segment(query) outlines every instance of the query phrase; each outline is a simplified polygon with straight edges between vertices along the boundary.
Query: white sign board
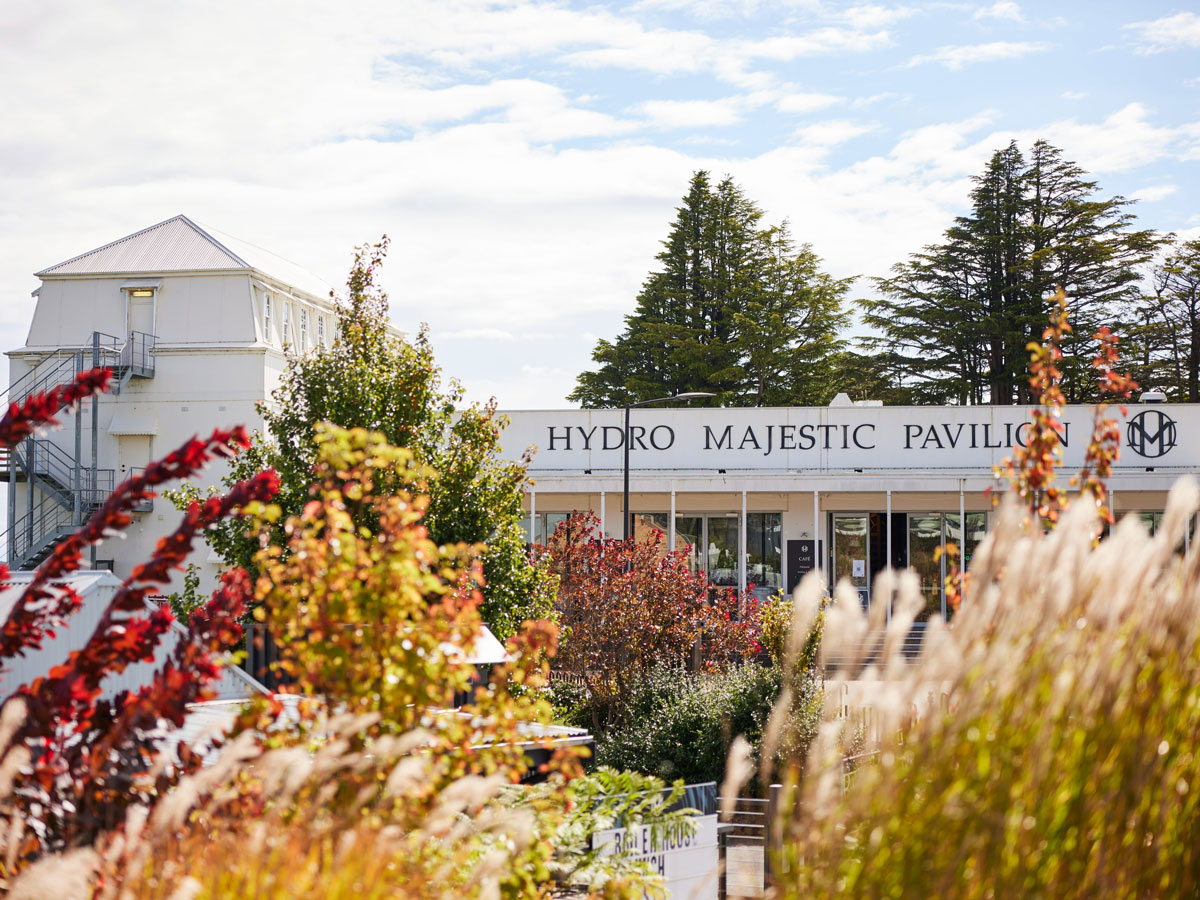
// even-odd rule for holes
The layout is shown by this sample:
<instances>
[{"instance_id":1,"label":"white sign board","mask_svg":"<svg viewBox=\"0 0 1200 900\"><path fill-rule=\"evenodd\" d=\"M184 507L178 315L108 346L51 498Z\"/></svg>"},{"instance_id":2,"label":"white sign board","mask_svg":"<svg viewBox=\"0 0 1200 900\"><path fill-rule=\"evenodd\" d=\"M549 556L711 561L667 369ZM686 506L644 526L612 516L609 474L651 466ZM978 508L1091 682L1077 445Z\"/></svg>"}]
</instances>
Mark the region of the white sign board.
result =
<instances>
[{"instance_id":1,"label":"white sign board","mask_svg":"<svg viewBox=\"0 0 1200 900\"><path fill-rule=\"evenodd\" d=\"M623 853L631 859L646 860L651 871L663 876L670 900L716 900L718 893L719 857L717 838L717 815L689 817L687 821L695 827L694 833L683 824L664 826L639 825L631 828L608 829L593 834L592 846L604 855Z\"/></svg>"},{"instance_id":2,"label":"white sign board","mask_svg":"<svg viewBox=\"0 0 1200 900\"><path fill-rule=\"evenodd\" d=\"M979 470L987 473L1027 440L1030 406L977 407L823 407L736 409L662 409L654 407L634 410L630 422L631 463L640 471L656 470L697 471L725 469L795 472L856 469L921 470ZM529 446L537 447L530 471L620 471L624 463L623 410L510 411L511 426L502 435L505 456L516 458ZM1200 406L1180 404L1130 406L1123 417L1115 404L1108 412L1120 423L1121 455L1117 467L1200 468ZM1083 460L1093 425L1093 408L1073 405L1064 409L1061 420L1067 467L1078 467Z\"/></svg>"}]
</instances>

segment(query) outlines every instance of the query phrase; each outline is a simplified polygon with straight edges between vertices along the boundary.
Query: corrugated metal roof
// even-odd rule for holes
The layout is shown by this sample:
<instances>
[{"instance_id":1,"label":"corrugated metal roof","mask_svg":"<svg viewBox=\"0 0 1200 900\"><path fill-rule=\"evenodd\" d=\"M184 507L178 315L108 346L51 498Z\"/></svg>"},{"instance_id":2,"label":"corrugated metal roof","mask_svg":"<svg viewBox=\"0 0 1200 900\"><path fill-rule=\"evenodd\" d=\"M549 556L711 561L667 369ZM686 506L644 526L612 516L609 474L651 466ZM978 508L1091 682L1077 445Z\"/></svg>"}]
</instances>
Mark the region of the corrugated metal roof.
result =
<instances>
[{"instance_id":1,"label":"corrugated metal roof","mask_svg":"<svg viewBox=\"0 0 1200 900\"><path fill-rule=\"evenodd\" d=\"M250 264L220 244L185 216L180 215L36 273L39 277L72 274L94 274L243 269L251 268Z\"/></svg>"},{"instance_id":2,"label":"corrugated metal roof","mask_svg":"<svg viewBox=\"0 0 1200 900\"><path fill-rule=\"evenodd\" d=\"M253 271L307 294L323 298L329 296L330 286L301 267L263 249L213 229L205 228L182 214L40 271L36 275L43 278L61 275L83 275L186 272L240 269Z\"/></svg>"}]
</instances>

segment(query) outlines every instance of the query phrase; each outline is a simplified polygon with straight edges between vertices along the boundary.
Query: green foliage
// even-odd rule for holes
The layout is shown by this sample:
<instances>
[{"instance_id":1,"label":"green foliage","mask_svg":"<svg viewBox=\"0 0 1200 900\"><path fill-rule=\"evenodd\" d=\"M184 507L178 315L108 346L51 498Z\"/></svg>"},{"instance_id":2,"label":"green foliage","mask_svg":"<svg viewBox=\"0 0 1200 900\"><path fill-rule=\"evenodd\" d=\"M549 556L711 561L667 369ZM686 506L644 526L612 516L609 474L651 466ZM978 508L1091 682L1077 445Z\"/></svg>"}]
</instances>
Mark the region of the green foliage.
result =
<instances>
[{"instance_id":1,"label":"green foliage","mask_svg":"<svg viewBox=\"0 0 1200 900\"><path fill-rule=\"evenodd\" d=\"M914 403L1026 403L1030 395L1024 378L1027 344L1039 336L1058 286L1072 296L1070 335L1063 344L1063 387L1068 403L1088 402L1096 396L1090 363L1099 345L1093 337L1102 325L1139 320L1141 266L1151 259L1162 241L1152 232L1136 230L1125 198L1096 199L1097 184L1051 145L1041 140L1033 145L1028 162L1014 142L994 154L984 172L975 178L971 215L958 218L939 244L929 246L894 267L891 277L876 280L884 297L863 302L866 322L881 331L882 337L865 342L868 349L884 353L895 385L909 390Z\"/></svg>"},{"instance_id":2,"label":"green foliage","mask_svg":"<svg viewBox=\"0 0 1200 900\"><path fill-rule=\"evenodd\" d=\"M776 666L783 666L792 626L793 601L779 594L760 607L761 644ZM808 636L795 661L794 668L796 672L808 675L816 671L824 620L824 612L817 612Z\"/></svg>"},{"instance_id":3,"label":"green foliage","mask_svg":"<svg viewBox=\"0 0 1200 900\"><path fill-rule=\"evenodd\" d=\"M300 511L306 502L317 450L313 437L316 424L326 421L344 427L360 427L382 434L388 443L411 450L413 464L423 469L422 492L429 497L424 522L434 543L479 545L485 580L483 618L501 640L516 633L524 620L546 617L553 601L553 581L543 569L529 565L520 524L522 496L528 481L524 462L507 462L498 456L501 432L508 422L496 412L495 403L456 410L463 397L456 382L445 389L424 327L411 341L389 331L387 295L375 283L387 249L386 239L379 244L358 249L348 281L348 297L337 304L338 337L330 347L317 347L306 354L289 356L286 371L270 403L259 408L265 425L251 449L236 461L229 477L235 479L265 468L275 468L281 481L277 502L286 516ZM247 536L244 527L234 521L210 533L210 543L227 563L253 569L258 541ZM272 529L268 540L277 547L287 544L281 519ZM175 502L184 503L191 498L181 492ZM369 518L360 525L374 527Z\"/></svg>"},{"instance_id":4,"label":"green foliage","mask_svg":"<svg viewBox=\"0 0 1200 900\"><path fill-rule=\"evenodd\" d=\"M645 860L631 859L623 855L605 855L603 848L590 848L591 835L599 831L619 827L631 828L650 824L652 839L660 839L669 831L695 832L690 814L695 812L678 805L683 793L683 781L677 781L670 789L657 777L602 766L587 775L576 779L567 786L570 813L555 833L553 841L556 851L551 868L559 882L576 888L601 889L613 881L633 876L655 888L662 889L656 875L652 879ZM562 786L551 784L539 791L562 791Z\"/></svg>"},{"instance_id":5,"label":"green foliage","mask_svg":"<svg viewBox=\"0 0 1200 900\"><path fill-rule=\"evenodd\" d=\"M1180 241L1173 243L1164 259L1155 266L1152 275L1153 294L1144 308L1144 317L1134 335L1134 363L1140 363L1134 375L1143 386L1163 389L1172 401L1193 403L1200 402L1200 240Z\"/></svg>"},{"instance_id":6,"label":"green foliage","mask_svg":"<svg viewBox=\"0 0 1200 900\"><path fill-rule=\"evenodd\" d=\"M738 734L745 737L757 755L768 719L781 691L782 669L747 663L721 675L694 674L672 669L655 669L634 684L629 724L597 738L596 758L599 763L654 774L667 779L682 778L685 782L722 781L731 742ZM809 677L799 681L799 689L785 727L787 749L801 752L816 734L823 697L819 682Z\"/></svg>"},{"instance_id":7,"label":"green foliage","mask_svg":"<svg viewBox=\"0 0 1200 900\"><path fill-rule=\"evenodd\" d=\"M582 373L570 398L587 407L613 406L690 391L716 392L719 403L736 407L824 403L838 390L831 376L830 358L843 346L836 334L849 323L841 304L852 279L837 280L820 270L820 260L808 244L795 245L786 223L778 227L762 227L763 212L729 177L712 187L707 171L695 173L658 258L661 267L647 277L624 331L614 342L600 340L592 354L599 370Z\"/></svg>"},{"instance_id":8,"label":"green foliage","mask_svg":"<svg viewBox=\"0 0 1200 900\"><path fill-rule=\"evenodd\" d=\"M202 606L208 600L199 592L200 570L197 565L189 563L185 572L183 585L180 591L173 592L167 596L168 605L177 620L183 624L187 624L193 611Z\"/></svg>"}]
</instances>

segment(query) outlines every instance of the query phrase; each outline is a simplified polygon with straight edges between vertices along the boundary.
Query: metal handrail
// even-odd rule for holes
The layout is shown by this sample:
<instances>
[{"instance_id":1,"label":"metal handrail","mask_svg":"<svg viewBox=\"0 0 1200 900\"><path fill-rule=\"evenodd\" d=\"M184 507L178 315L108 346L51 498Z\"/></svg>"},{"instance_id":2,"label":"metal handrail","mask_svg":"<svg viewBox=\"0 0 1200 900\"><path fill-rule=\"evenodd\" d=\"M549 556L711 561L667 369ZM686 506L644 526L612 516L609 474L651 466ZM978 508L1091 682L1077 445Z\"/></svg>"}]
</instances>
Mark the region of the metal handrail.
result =
<instances>
[{"instance_id":1,"label":"metal handrail","mask_svg":"<svg viewBox=\"0 0 1200 900\"><path fill-rule=\"evenodd\" d=\"M62 506L47 496L43 496L31 511L18 518L12 527L0 535L0 541L5 547L5 556L11 565L18 566L24 563L32 553L50 541L74 530L71 510Z\"/></svg>"},{"instance_id":2,"label":"metal handrail","mask_svg":"<svg viewBox=\"0 0 1200 900\"><path fill-rule=\"evenodd\" d=\"M0 462L6 465L11 480L16 480L18 467L30 481L42 479L41 497L0 536L8 560L15 566L24 565L78 525L80 513L86 518L110 496L115 486L115 471L81 463L69 452L53 441L31 437L15 448L0 448ZM23 376L0 392L0 409L5 401L20 403L30 396L68 382L96 364L113 369L120 377L112 386L113 393L118 393L131 377L153 377L155 370L154 354L156 335L132 330L124 342L112 335L94 331L88 346L60 348L43 357ZM138 503L137 512L153 510L153 500Z\"/></svg>"},{"instance_id":3,"label":"metal handrail","mask_svg":"<svg viewBox=\"0 0 1200 900\"><path fill-rule=\"evenodd\" d=\"M82 346L58 348L43 358L23 376L0 392L0 404L22 402L32 394L43 391L69 380L92 365L90 357L98 349L100 358L99 365L116 366L120 364L123 346L117 337L94 331L92 340Z\"/></svg>"},{"instance_id":4,"label":"metal handrail","mask_svg":"<svg viewBox=\"0 0 1200 900\"><path fill-rule=\"evenodd\" d=\"M152 377L155 370L155 363L154 352L156 344L156 335L139 331L131 331L128 339L121 352L121 365L129 368L132 374L144 377Z\"/></svg>"}]
</instances>

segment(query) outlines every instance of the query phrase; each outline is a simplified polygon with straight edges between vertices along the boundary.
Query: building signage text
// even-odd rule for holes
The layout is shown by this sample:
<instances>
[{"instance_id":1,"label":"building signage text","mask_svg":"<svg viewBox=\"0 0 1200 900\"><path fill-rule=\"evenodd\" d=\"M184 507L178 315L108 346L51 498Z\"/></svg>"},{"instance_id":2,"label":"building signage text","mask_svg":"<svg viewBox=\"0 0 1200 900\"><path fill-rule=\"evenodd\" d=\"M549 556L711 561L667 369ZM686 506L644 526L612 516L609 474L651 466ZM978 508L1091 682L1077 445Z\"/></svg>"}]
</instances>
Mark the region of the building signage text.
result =
<instances>
[{"instance_id":1,"label":"building signage text","mask_svg":"<svg viewBox=\"0 0 1200 900\"><path fill-rule=\"evenodd\" d=\"M713 468L766 469L878 467L991 468L1016 448L1027 446L1030 410L1018 407L832 407L828 408L637 410L629 427L629 450L642 468L709 469ZM537 448L532 469L614 469L622 464L625 437L621 410L511 412L512 423L504 438L505 446L515 453L531 445ZM1172 405L1165 407L1129 407L1129 417L1121 423L1122 443L1120 465L1146 465L1149 460L1167 466L1194 466L1200 463L1200 406ZM1091 407L1069 407L1063 411L1060 432L1068 466L1081 462L1094 417Z\"/></svg>"}]
</instances>

